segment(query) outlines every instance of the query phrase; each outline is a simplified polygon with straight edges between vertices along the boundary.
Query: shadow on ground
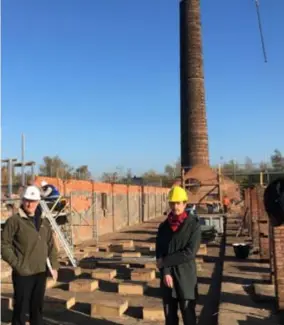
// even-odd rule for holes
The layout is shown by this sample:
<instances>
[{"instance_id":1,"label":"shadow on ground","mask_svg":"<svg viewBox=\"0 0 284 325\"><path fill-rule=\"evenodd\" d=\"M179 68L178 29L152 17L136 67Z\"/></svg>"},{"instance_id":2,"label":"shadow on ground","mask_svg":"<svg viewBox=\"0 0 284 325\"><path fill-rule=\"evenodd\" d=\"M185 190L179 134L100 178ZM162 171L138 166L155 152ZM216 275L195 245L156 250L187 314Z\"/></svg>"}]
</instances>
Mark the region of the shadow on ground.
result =
<instances>
[{"instance_id":1,"label":"shadow on ground","mask_svg":"<svg viewBox=\"0 0 284 325\"><path fill-rule=\"evenodd\" d=\"M249 285L253 283L260 284L270 284L271 282L270 280L260 279L247 279L242 277L238 277L225 275L223 277L223 282L227 282L244 285Z\"/></svg>"},{"instance_id":2,"label":"shadow on ground","mask_svg":"<svg viewBox=\"0 0 284 325\"><path fill-rule=\"evenodd\" d=\"M243 259L237 259L236 257L232 256L225 256L224 259L224 261L229 262L246 263L256 263L260 264L263 263L269 263L269 260L251 259L253 258Z\"/></svg>"},{"instance_id":3,"label":"shadow on ground","mask_svg":"<svg viewBox=\"0 0 284 325\"><path fill-rule=\"evenodd\" d=\"M273 315L273 316L262 319L255 317L249 316L248 315L246 320L239 320L238 322L239 324L237 325L279 325L284 324L284 320L282 315Z\"/></svg>"},{"instance_id":4,"label":"shadow on ground","mask_svg":"<svg viewBox=\"0 0 284 325\"><path fill-rule=\"evenodd\" d=\"M237 267L240 271L244 271L247 272L245 271L260 273L270 273L270 268L268 267L264 267L248 266L237 266Z\"/></svg>"},{"instance_id":5,"label":"shadow on ground","mask_svg":"<svg viewBox=\"0 0 284 325\"><path fill-rule=\"evenodd\" d=\"M139 234L152 235L156 235L157 231L147 230L127 230L122 232L124 233Z\"/></svg>"},{"instance_id":6,"label":"shadow on ground","mask_svg":"<svg viewBox=\"0 0 284 325\"><path fill-rule=\"evenodd\" d=\"M84 304L76 304L73 310L59 310L55 311L47 310L44 313L44 324L47 325L59 324L62 325L75 325L79 324L90 325L118 325L121 323L110 321L103 319L93 318L82 313L90 313L90 307ZM12 312L8 311L10 312L1 313L1 324L7 324L11 323L12 316Z\"/></svg>"},{"instance_id":7,"label":"shadow on ground","mask_svg":"<svg viewBox=\"0 0 284 325\"><path fill-rule=\"evenodd\" d=\"M269 301L256 302L252 299L251 295L247 295L235 293L230 293L224 292L226 293L222 293L222 303L228 303L246 307L255 308L259 308L271 311L273 311L273 304Z\"/></svg>"},{"instance_id":8,"label":"shadow on ground","mask_svg":"<svg viewBox=\"0 0 284 325\"><path fill-rule=\"evenodd\" d=\"M199 318L198 325L218 325L218 316L220 297L221 290L222 276L224 261L226 242L226 236L224 235L221 242L220 245L220 251L218 257L209 258L210 262L215 262L215 267L212 276L209 280L210 286L208 293L204 299L201 295L198 302L204 305L201 311ZM205 281L206 278L199 278L199 284L201 280ZM226 233L226 222L224 228L224 234ZM208 261L208 258L205 259Z\"/></svg>"},{"instance_id":9,"label":"shadow on ground","mask_svg":"<svg viewBox=\"0 0 284 325\"><path fill-rule=\"evenodd\" d=\"M103 319L93 318L89 316L85 315L78 311L74 310L67 311L54 313L52 312L46 312L45 315L44 319L45 325L59 324L62 325L73 325L77 324L92 325L118 325L119 323L114 322ZM80 309L82 309L82 306L80 306ZM77 308L79 309L77 305L76 310Z\"/></svg>"}]
</instances>

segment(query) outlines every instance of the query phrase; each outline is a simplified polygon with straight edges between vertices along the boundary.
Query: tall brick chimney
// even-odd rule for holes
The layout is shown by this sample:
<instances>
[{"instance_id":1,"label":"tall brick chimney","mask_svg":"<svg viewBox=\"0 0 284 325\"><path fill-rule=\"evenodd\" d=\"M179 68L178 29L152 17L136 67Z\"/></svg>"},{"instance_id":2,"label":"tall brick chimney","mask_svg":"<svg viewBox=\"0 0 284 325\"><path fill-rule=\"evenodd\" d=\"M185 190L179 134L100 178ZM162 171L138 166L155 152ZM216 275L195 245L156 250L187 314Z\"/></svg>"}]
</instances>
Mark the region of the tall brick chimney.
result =
<instances>
[{"instance_id":1,"label":"tall brick chimney","mask_svg":"<svg viewBox=\"0 0 284 325\"><path fill-rule=\"evenodd\" d=\"M203 63L201 30L200 7L200 0L180 0L180 88L181 106L180 110L181 126L181 165L187 170L192 167L199 164L205 165L209 165L208 138L205 99Z\"/></svg>"}]
</instances>

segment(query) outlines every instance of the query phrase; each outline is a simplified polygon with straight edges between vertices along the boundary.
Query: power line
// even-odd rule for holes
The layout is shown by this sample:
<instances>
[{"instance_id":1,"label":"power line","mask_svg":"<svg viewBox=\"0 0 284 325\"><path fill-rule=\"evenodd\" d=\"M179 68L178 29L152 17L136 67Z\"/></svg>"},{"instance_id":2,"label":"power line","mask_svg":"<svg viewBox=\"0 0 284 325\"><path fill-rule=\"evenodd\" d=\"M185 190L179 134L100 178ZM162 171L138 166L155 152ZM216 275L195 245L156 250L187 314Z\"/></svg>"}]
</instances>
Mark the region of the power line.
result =
<instances>
[{"instance_id":1,"label":"power line","mask_svg":"<svg viewBox=\"0 0 284 325\"><path fill-rule=\"evenodd\" d=\"M267 63L267 56L265 46L263 32L261 18L260 13L260 9L259 0L255 0L256 9L258 21L259 29L261 40L262 47L264 59L264 62Z\"/></svg>"}]
</instances>

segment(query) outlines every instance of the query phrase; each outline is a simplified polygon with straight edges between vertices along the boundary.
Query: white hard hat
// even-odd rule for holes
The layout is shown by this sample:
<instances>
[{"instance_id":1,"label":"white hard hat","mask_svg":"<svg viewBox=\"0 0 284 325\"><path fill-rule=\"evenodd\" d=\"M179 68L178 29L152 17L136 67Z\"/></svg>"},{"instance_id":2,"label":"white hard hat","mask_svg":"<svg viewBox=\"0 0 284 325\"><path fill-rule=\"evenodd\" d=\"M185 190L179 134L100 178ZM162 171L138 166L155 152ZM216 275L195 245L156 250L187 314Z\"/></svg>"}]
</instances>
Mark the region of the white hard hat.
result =
<instances>
[{"instance_id":1,"label":"white hard hat","mask_svg":"<svg viewBox=\"0 0 284 325\"><path fill-rule=\"evenodd\" d=\"M28 186L25 191L23 197L24 199L34 201L40 201L41 198L40 191L37 186Z\"/></svg>"},{"instance_id":2,"label":"white hard hat","mask_svg":"<svg viewBox=\"0 0 284 325\"><path fill-rule=\"evenodd\" d=\"M43 187L49 184L47 182L43 180L41 183L41 187Z\"/></svg>"}]
</instances>

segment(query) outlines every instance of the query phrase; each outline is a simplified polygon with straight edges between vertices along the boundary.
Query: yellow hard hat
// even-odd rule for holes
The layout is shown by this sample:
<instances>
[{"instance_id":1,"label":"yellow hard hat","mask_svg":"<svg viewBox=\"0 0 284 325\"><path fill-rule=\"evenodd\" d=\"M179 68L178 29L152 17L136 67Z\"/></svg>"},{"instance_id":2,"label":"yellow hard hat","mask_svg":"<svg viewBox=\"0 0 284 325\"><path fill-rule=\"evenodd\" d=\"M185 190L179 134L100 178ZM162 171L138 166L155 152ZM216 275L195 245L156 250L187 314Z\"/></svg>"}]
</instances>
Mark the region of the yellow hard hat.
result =
<instances>
[{"instance_id":1,"label":"yellow hard hat","mask_svg":"<svg viewBox=\"0 0 284 325\"><path fill-rule=\"evenodd\" d=\"M188 197L187 193L182 187L178 186L173 186L168 195L168 201L171 202L186 202L188 201Z\"/></svg>"}]
</instances>

